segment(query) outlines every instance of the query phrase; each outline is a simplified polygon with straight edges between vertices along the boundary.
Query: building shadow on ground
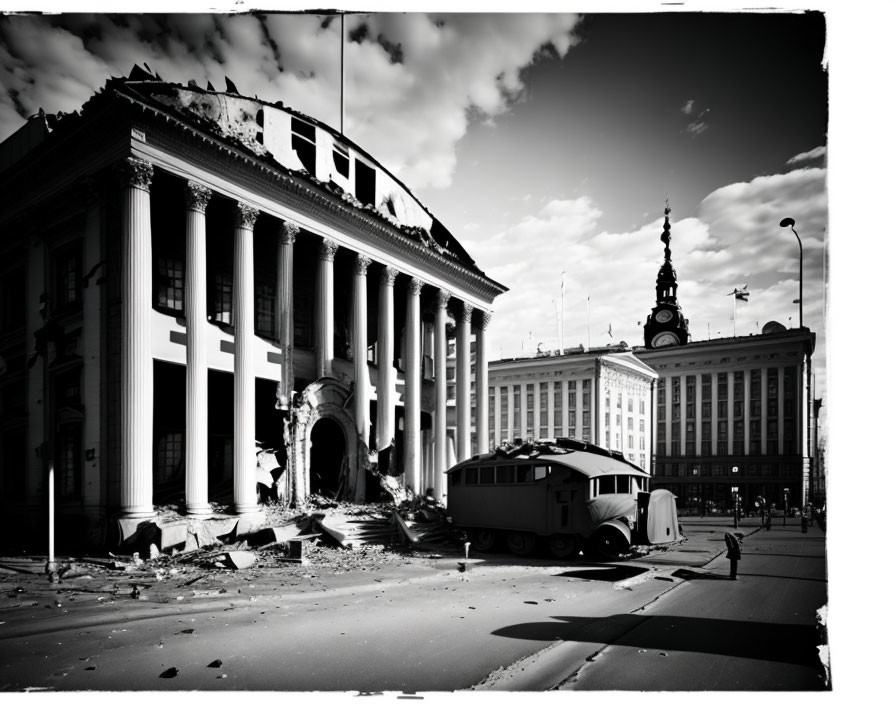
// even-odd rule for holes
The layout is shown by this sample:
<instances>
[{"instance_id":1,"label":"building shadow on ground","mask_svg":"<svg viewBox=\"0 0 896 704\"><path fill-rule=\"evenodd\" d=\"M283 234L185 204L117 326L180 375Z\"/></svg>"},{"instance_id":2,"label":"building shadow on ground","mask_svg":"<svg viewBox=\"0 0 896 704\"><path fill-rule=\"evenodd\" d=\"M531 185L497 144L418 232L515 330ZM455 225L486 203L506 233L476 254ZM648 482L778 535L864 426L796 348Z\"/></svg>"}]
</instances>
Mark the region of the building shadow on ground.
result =
<instances>
[{"instance_id":1,"label":"building shadow on ground","mask_svg":"<svg viewBox=\"0 0 896 704\"><path fill-rule=\"evenodd\" d=\"M667 652L690 652L774 662L816 668L823 674L816 647L821 642L813 625L781 624L721 619L662 615L652 616L629 614L617 614L608 617L592 618L569 616L557 616L548 621L516 624L493 631L493 635L524 640L561 641L596 643Z\"/></svg>"}]
</instances>

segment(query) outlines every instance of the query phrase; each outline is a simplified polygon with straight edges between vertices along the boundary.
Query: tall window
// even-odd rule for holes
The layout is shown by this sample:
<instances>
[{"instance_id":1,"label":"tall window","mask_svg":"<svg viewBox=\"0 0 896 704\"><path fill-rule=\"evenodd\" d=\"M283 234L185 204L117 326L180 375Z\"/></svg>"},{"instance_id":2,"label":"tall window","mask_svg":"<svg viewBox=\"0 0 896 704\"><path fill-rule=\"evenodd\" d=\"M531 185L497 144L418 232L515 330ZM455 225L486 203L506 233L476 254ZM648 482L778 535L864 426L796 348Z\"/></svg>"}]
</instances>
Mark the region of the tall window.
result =
<instances>
[{"instance_id":1,"label":"tall window","mask_svg":"<svg viewBox=\"0 0 896 704\"><path fill-rule=\"evenodd\" d=\"M184 263L182 259L159 255L156 259L156 304L158 308L164 309L175 312L182 312L184 308L184 286L185 282Z\"/></svg>"},{"instance_id":2,"label":"tall window","mask_svg":"<svg viewBox=\"0 0 896 704\"><path fill-rule=\"evenodd\" d=\"M735 455L742 455L744 452L744 420L741 418L734 421L733 451Z\"/></svg>"},{"instance_id":3,"label":"tall window","mask_svg":"<svg viewBox=\"0 0 896 704\"><path fill-rule=\"evenodd\" d=\"M717 449L716 454L720 456L728 456L728 420L726 418L718 420L717 429Z\"/></svg>"},{"instance_id":4,"label":"tall window","mask_svg":"<svg viewBox=\"0 0 896 704\"><path fill-rule=\"evenodd\" d=\"M265 282L256 282L255 323L256 332L260 335L264 336L273 337L275 333L275 316L276 298L275 287L271 283Z\"/></svg>"},{"instance_id":5,"label":"tall window","mask_svg":"<svg viewBox=\"0 0 896 704\"><path fill-rule=\"evenodd\" d=\"M494 438L495 432L495 420L496 406L495 399L496 387L489 387L489 434L491 438Z\"/></svg>"},{"instance_id":6,"label":"tall window","mask_svg":"<svg viewBox=\"0 0 896 704\"><path fill-rule=\"evenodd\" d=\"M521 387L518 385L514 385L513 388L514 408L513 421L513 431L512 438L520 437L521 419Z\"/></svg>"},{"instance_id":7,"label":"tall window","mask_svg":"<svg viewBox=\"0 0 896 704\"><path fill-rule=\"evenodd\" d=\"M81 244L80 240L75 243L67 245L56 252L54 257L55 279L55 298L56 310L65 311L76 307L80 304L82 287L81 283L82 269Z\"/></svg>"},{"instance_id":8,"label":"tall window","mask_svg":"<svg viewBox=\"0 0 896 704\"><path fill-rule=\"evenodd\" d=\"M553 420L555 436L562 436L562 393L561 382L555 382L554 389L554 416Z\"/></svg>"},{"instance_id":9,"label":"tall window","mask_svg":"<svg viewBox=\"0 0 896 704\"><path fill-rule=\"evenodd\" d=\"M750 454L761 454L761 423L760 419L751 417L749 422L750 434L749 447L750 445Z\"/></svg>"},{"instance_id":10,"label":"tall window","mask_svg":"<svg viewBox=\"0 0 896 704\"><path fill-rule=\"evenodd\" d=\"M720 373L718 377L717 392L717 400L718 398L717 409L718 417L727 419L728 415L727 400L728 402L728 381L726 373Z\"/></svg>"},{"instance_id":11,"label":"tall window","mask_svg":"<svg viewBox=\"0 0 896 704\"><path fill-rule=\"evenodd\" d=\"M232 274L228 272L217 272L214 276L214 291L213 302L214 308L213 319L218 322L227 325L232 324L232 311L233 297Z\"/></svg>"},{"instance_id":12,"label":"tall window","mask_svg":"<svg viewBox=\"0 0 896 704\"><path fill-rule=\"evenodd\" d=\"M526 425L527 433L534 435L535 433L535 384L527 384L526 388L527 402Z\"/></svg>"},{"instance_id":13,"label":"tall window","mask_svg":"<svg viewBox=\"0 0 896 704\"><path fill-rule=\"evenodd\" d=\"M673 421L671 424L671 441L670 454L677 457L681 455L681 425L680 421Z\"/></svg>"},{"instance_id":14,"label":"tall window","mask_svg":"<svg viewBox=\"0 0 896 704\"><path fill-rule=\"evenodd\" d=\"M692 375L686 376L686 419L690 420L695 418L696 400L696 377Z\"/></svg>"},{"instance_id":15,"label":"tall window","mask_svg":"<svg viewBox=\"0 0 896 704\"><path fill-rule=\"evenodd\" d=\"M744 413L744 376L743 371L734 371L733 406L733 418L742 418Z\"/></svg>"},{"instance_id":16,"label":"tall window","mask_svg":"<svg viewBox=\"0 0 896 704\"><path fill-rule=\"evenodd\" d=\"M573 437L577 437L576 424L576 381L570 381L568 387L568 414L567 423L569 435Z\"/></svg>"},{"instance_id":17,"label":"tall window","mask_svg":"<svg viewBox=\"0 0 896 704\"><path fill-rule=\"evenodd\" d=\"M548 437L548 382L541 382L539 385L540 408L539 417L539 432L542 437Z\"/></svg>"},{"instance_id":18,"label":"tall window","mask_svg":"<svg viewBox=\"0 0 896 704\"><path fill-rule=\"evenodd\" d=\"M591 380L582 380L582 439L589 442L591 439L590 427L591 423Z\"/></svg>"},{"instance_id":19,"label":"tall window","mask_svg":"<svg viewBox=\"0 0 896 704\"><path fill-rule=\"evenodd\" d=\"M759 418L761 415L761 370L757 369L750 370L750 414L751 418Z\"/></svg>"},{"instance_id":20,"label":"tall window","mask_svg":"<svg viewBox=\"0 0 896 704\"><path fill-rule=\"evenodd\" d=\"M81 461L81 424L65 425L57 431L55 440L56 444L56 470L58 474L58 490L62 499L75 500L81 497L82 470Z\"/></svg>"},{"instance_id":21,"label":"tall window","mask_svg":"<svg viewBox=\"0 0 896 704\"><path fill-rule=\"evenodd\" d=\"M509 387L499 387L501 415L501 432L507 436L511 435L508 423L509 401Z\"/></svg>"}]
</instances>

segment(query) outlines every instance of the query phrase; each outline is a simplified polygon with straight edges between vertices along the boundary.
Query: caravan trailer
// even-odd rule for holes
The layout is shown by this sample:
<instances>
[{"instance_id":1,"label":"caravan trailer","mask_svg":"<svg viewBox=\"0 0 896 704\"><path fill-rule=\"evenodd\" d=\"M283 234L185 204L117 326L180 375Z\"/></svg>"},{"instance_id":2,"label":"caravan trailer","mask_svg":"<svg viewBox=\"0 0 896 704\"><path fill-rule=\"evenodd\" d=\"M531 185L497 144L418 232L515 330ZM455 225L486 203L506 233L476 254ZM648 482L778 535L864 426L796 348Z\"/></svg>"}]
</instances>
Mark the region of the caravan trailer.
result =
<instances>
[{"instance_id":1,"label":"caravan trailer","mask_svg":"<svg viewBox=\"0 0 896 704\"><path fill-rule=\"evenodd\" d=\"M545 542L552 555L561 559L573 556L581 550L589 557L600 556L617 557L625 553L637 542L664 543L680 539L673 494L662 489L648 494L650 477L643 469L625 460L622 454L588 443L566 438L557 439L499 448L494 452L476 456L452 467L447 474L447 508L451 524L466 531L474 550L487 551L498 549L502 541L510 552L523 556L531 554L540 542ZM642 531L635 530L640 519ZM639 512L639 493L643 507Z\"/></svg>"}]
</instances>

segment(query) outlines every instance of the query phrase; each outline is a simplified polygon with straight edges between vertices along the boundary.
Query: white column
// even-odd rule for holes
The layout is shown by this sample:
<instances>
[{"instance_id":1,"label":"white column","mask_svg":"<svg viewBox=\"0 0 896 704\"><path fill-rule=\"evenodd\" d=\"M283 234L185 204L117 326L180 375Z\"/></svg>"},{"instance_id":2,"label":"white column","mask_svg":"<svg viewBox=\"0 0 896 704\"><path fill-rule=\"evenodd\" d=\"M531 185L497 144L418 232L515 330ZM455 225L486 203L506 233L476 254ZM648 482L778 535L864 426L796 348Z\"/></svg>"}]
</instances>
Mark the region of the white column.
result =
<instances>
[{"instance_id":1,"label":"white column","mask_svg":"<svg viewBox=\"0 0 896 704\"><path fill-rule=\"evenodd\" d=\"M477 418L476 422L478 447L477 454L484 454L490 452L489 421L489 390L488 377L489 377L487 328L491 318L491 313L487 311L482 311L480 324L477 331L477 359L476 378L477 400ZM532 434L537 436L537 432Z\"/></svg>"},{"instance_id":2,"label":"white column","mask_svg":"<svg viewBox=\"0 0 896 704\"><path fill-rule=\"evenodd\" d=\"M298 226L290 223L283 223L280 230L279 247L278 246L277 332L280 341L281 357L281 373L278 406L281 410L288 410L291 402L294 380L293 353L294 345L294 298L293 294L294 250L294 242L300 230Z\"/></svg>"},{"instance_id":3,"label":"white column","mask_svg":"<svg viewBox=\"0 0 896 704\"><path fill-rule=\"evenodd\" d=\"M238 514L258 512L256 492L255 403L255 382L253 350L254 336L254 275L253 230L259 211L238 202L235 214L233 297L234 329L234 447L233 454L234 476L234 508Z\"/></svg>"},{"instance_id":4,"label":"white column","mask_svg":"<svg viewBox=\"0 0 896 704\"><path fill-rule=\"evenodd\" d=\"M394 438L395 381L393 364L394 352L394 283L398 272L390 267L385 267L381 274L379 293L378 350L377 407L377 450L381 451L387 448ZM381 473L386 468L380 468Z\"/></svg>"},{"instance_id":5,"label":"white column","mask_svg":"<svg viewBox=\"0 0 896 704\"><path fill-rule=\"evenodd\" d=\"M318 280L315 323L316 337L315 345L316 355L316 371L318 378L326 376L332 376L332 366L334 355L334 319L333 264L338 245L331 240L324 238L319 247Z\"/></svg>"},{"instance_id":6,"label":"white column","mask_svg":"<svg viewBox=\"0 0 896 704\"><path fill-rule=\"evenodd\" d=\"M204 516L212 514L208 499L208 400L206 250L206 209L211 196L211 190L193 182L188 182L185 188L187 205L186 230L185 312L187 333L185 465L185 485L187 516Z\"/></svg>"},{"instance_id":7,"label":"white column","mask_svg":"<svg viewBox=\"0 0 896 704\"><path fill-rule=\"evenodd\" d=\"M366 447L370 441L369 385L367 359L367 327L368 323L367 302L367 270L371 262L370 258L362 254L357 254L354 264L354 287L352 325L352 344L355 386L354 395L354 412L357 434Z\"/></svg>"},{"instance_id":8,"label":"white column","mask_svg":"<svg viewBox=\"0 0 896 704\"><path fill-rule=\"evenodd\" d=\"M448 469L447 409L448 405L447 388L447 307L450 296L448 292L441 289L437 291L434 332L435 340L434 362L435 392L436 396L433 421L435 438L434 493L438 500L444 501L444 474Z\"/></svg>"},{"instance_id":9,"label":"white column","mask_svg":"<svg viewBox=\"0 0 896 704\"><path fill-rule=\"evenodd\" d=\"M719 419L717 406L718 404L718 383L720 375L726 372L720 372L712 374L711 397L712 401L711 410L711 438L712 446L710 456L718 455L717 449L718 437L718 421Z\"/></svg>"},{"instance_id":10,"label":"white column","mask_svg":"<svg viewBox=\"0 0 896 704\"><path fill-rule=\"evenodd\" d=\"M151 350L152 258L150 195L149 189L153 173L152 164L130 157L123 168L124 188L122 208L122 357L121 366L122 458L121 509L123 518L142 518L155 514L152 499L153 480L152 448L153 419L153 362Z\"/></svg>"},{"instance_id":11,"label":"white column","mask_svg":"<svg viewBox=\"0 0 896 704\"><path fill-rule=\"evenodd\" d=\"M695 379L695 413L694 417L695 427L695 453L698 457L702 455L702 391L702 374L696 374Z\"/></svg>"},{"instance_id":12,"label":"white column","mask_svg":"<svg viewBox=\"0 0 896 704\"><path fill-rule=\"evenodd\" d=\"M420 431L421 427L420 414L421 392L421 341L420 302L422 283L419 279L411 278L408 285L406 301L405 344L404 356L405 360L404 453L404 472L414 493L421 493L421 442Z\"/></svg>"},{"instance_id":13,"label":"white column","mask_svg":"<svg viewBox=\"0 0 896 704\"><path fill-rule=\"evenodd\" d=\"M471 415L470 392L471 355L470 346L472 307L469 303L463 303L460 317L457 328L457 339L456 400L458 440L457 455L458 461L467 460L471 455Z\"/></svg>"}]
</instances>

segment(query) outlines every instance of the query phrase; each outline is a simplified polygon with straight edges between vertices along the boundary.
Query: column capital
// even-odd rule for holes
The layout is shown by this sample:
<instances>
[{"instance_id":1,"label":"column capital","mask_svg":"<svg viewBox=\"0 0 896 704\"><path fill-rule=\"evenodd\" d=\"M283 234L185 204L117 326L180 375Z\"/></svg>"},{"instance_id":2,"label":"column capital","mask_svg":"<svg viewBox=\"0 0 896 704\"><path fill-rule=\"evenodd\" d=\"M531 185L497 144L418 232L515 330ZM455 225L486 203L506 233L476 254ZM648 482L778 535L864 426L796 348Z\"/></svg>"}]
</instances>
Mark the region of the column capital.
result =
<instances>
[{"instance_id":1,"label":"column capital","mask_svg":"<svg viewBox=\"0 0 896 704\"><path fill-rule=\"evenodd\" d=\"M464 323L470 323L472 319L473 307L472 305L466 302L462 302L461 313L460 320Z\"/></svg>"},{"instance_id":2,"label":"column capital","mask_svg":"<svg viewBox=\"0 0 896 704\"><path fill-rule=\"evenodd\" d=\"M235 210L238 226L247 229L253 229L259 213L258 209L243 203L237 202Z\"/></svg>"},{"instance_id":3,"label":"column capital","mask_svg":"<svg viewBox=\"0 0 896 704\"><path fill-rule=\"evenodd\" d=\"M381 271L380 283L387 286L394 286L395 280L398 274L398 271L392 267L387 266Z\"/></svg>"},{"instance_id":4,"label":"column capital","mask_svg":"<svg viewBox=\"0 0 896 704\"><path fill-rule=\"evenodd\" d=\"M479 329L483 331L487 329L492 317L492 312L484 310L481 313L481 318L479 326Z\"/></svg>"},{"instance_id":5,"label":"column capital","mask_svg":"<svg viewBox=\"0 0 896 704\"><path fill-rule=\"evenodd\" d=\"M335 255L339 248L338 244L329 238L323 238L320 244L319 251L322 260L327 261L334 261Z\"/></svg>"},{"instance_id":6,"label":"column capital","mask_svg":"<svg viewBox=\"0 0 896 704\"><path fill-rule=\"evenodd\" d=\"M421 280L415 277L411 277L408 286L408 291L411 295L418 296L421 294L423 283Z\"/></svg>"},{"instance_id":7,"label":"column capital","mask_svg":"<svg viewBox=\"0 0 896 704\"><path fill-rule=\"evenodd\" d=\"M147 161L133 157L128 157L121 165L119 171L124 185L148 191L153 177L153 166Z\"/></svg>"},{"instance_id":8,"label":"column capital","mask_svg":"<svg viewBox=\"0 0 896 704\"><path fill-rule=\"evenodd\" d=\"M279 234L279 243L282 245L290 245L294 244L296 238L300 232L300 228L296 225L292 223L284 222L281 226Z\"/></svg>"},{"instance_id":9,"label":"column capital","mask_svg":"<svg viewBox=\"0 0 896 704\"><path fill-rule=\"evenodd\" d=\"M358 253L355 258L353 270L356 275L361 275L366 276L368 268L372 261L371 258L363 254Z\"/></svg>"},{"instance_id":10,"label":"column capital","mask_svg":"<svg viewBox=\"0 0 896 704\"><path fill-rule=\"evenodd\" d=\"M449 292L443 289L438 289L436 293L436 304L438 309L446 308L451 296Z\"/></svg>"},{"instance_id":11,"label":"column capital","mask_svg":"<svg viewBox=\"0 0 896 704\"><path fill-rule=\"evenodd\" d=\"M202 185L192 181L188 181L185 186L185 192L187 200L187 209L204 214L212 194L211 190Z\"/></svg>"}]
</instances>

